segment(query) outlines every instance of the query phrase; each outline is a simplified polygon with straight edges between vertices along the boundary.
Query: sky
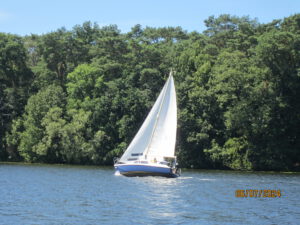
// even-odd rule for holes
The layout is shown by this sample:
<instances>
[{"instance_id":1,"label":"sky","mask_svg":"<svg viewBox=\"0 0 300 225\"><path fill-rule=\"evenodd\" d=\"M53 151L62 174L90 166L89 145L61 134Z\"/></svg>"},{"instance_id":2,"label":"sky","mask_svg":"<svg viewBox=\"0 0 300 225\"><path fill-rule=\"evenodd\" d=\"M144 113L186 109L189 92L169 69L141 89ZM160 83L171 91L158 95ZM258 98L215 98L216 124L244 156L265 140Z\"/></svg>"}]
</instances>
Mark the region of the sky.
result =
<instances>
[{"instance_id":1,"label":"sky","mask_svg":"<svg viewBox=\"0 0 300 225\"><path fill-rule=\"evenodd\" d=\"M71 30L75 25L81 25L88 20L101 26L116 24L123 33L130 31L134 25L141 24L143 28L147 26L154 27L165 27L170 26L175 27L179 26L188 32L195 31L201 32L205 29L204 20L213 15L216 17L222 14L229 14L237 16L248 16L253 19L257 18L260 23L268 23L275 19L282 19L296 13L300 13L300 0L199 0L0 0L0 32L22 35L39 34L44 34L58 29L64 27Z\"/></svg>"}]
</instances>

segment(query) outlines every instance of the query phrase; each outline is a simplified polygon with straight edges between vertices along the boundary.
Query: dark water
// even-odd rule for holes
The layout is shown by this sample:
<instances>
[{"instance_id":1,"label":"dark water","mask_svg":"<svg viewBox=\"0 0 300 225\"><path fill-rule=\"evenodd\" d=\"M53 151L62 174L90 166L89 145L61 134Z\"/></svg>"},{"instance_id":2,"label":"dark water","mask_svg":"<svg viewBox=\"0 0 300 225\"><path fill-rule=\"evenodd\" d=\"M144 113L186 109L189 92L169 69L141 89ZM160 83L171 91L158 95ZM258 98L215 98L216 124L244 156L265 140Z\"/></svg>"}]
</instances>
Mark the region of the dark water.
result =
<instances>
[{"instance_id":1,"label":"dark water","mask_svg":"<svg viewBox=\"0 0 300 225\"><path fill-rule=\"evenodd\" d=\"M300 174L272 173L254 173L219 171L183 171L182 177L175 179L154 177L136 178L130 178L114 175L113 168L27 165L14 165L0 164L0 224L95 224L300 224ZM238 198L234 196L237 189L270 189L281 190L281 198Z\"/></svg>"}]
</instances>

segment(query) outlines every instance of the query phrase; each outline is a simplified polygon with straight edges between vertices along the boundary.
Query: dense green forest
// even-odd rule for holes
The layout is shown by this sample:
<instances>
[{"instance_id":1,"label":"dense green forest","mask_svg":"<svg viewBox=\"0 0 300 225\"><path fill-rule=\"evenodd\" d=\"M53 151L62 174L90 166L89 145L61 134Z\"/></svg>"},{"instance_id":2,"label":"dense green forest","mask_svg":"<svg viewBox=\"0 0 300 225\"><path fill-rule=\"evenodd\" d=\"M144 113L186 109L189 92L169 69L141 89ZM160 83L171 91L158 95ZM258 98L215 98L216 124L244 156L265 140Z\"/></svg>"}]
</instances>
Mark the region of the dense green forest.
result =
<instances>
[{"instance_id":1,"label":"dense green forest","mask_svg":"<svg viewBox=\"0 0 300 225\"><path fill-rule=\"evenodd\" d=\"M121 33L115 25L101 27L88 21L69 30L64 28L42 35L17 36L12 34L0 33L0 160L51 163L111 165L114 157L121 155L139 128L164 84L171 68L175 71L174 76L178 100L178 116L177 153L181 167L234 169L241 170L272 170L295 171L300 170L300 13L265 25L248 17L238 17L224 14L218 17L212 16L205 20L206 30L201 33L184 31L181 27L147 28L136 25L127 33Z\"/></svg>"}]
</instances>

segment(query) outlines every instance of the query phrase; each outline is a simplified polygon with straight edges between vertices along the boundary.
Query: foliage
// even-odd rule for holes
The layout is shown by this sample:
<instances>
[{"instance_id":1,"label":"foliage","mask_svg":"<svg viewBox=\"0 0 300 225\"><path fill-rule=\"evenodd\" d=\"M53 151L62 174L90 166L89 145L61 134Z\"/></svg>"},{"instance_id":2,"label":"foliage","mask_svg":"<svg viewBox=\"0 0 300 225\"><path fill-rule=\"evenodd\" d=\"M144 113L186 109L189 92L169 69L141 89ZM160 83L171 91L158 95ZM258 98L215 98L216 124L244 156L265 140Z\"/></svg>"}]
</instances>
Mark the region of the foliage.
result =
<instances>
[{"instance_id":1,"label":"foliage","mask_svg":"<svg viewBox=\"0 0 300 225\"><path fill-rule=\"evenodd\" d=\"M0 33L0 161L3 157L4 160L8 155L6 150L7 148L5 134L11 127L12 120L17 119L17 117L21 116L23 112L24 106L28 97L30 93L29 91L30 83L32 79L32 74L31 70L27 67L27 59L26 50L22 38L18 36L9 34Z\"/></svg>"},{"instance_id":2,"label":"foliage","mask_svg":"<svg viewBox=\"0 0 300 225\"><path fill-rule=\"evenodd\" d=\"M247 17L238 17L225 14L218 17L210 16L205 22L207 28L202 34L195 32L188 33L179 27L152 28L136 25L127 34L122 34L115 25L100 27L96 24L86 22L69 30L64 28L42 35L32 35L23 37L7 34L0 34L0 160L21 160L32 162L110 165L114 157L122 154L136 133L155 100L164 83L171 68L176 71L175 75L178 103L178 124L177 149L179 161L182 167L207 168L223 168L241 170L299 170L300 166L300 38L299 27L300 15L296 14L282 20L275 20L268 24L261 24Z\"/></svg>"}]
</instances>

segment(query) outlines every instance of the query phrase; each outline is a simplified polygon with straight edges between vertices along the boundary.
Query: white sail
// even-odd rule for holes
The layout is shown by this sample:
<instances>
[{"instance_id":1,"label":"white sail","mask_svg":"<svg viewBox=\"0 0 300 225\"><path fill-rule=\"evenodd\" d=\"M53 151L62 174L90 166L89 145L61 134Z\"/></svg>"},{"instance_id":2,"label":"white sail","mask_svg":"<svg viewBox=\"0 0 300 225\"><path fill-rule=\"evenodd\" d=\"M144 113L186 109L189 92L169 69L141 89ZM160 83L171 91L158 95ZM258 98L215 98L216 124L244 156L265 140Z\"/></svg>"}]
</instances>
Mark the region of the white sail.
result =
<instances>
[{"instance_id":1,"label":"white sail","mask_svg":"<svg viewBox=\"0 0 300 225\"><path fill-rule=\"evenodd\" d=\"M175 145L176 139L177 117L176 96L174 82L172 75L170 75L159 96L147 117L143 124L125 152L122 156L120 160L122 162L134 160L144 158L156 158L157 160L161 160L165 157L174 157Z\"/></svg>"},{"instance_id":2,"label":"white sail","mask_svg":"<svg viewBox=\"0 0 300 225\"><path fill-rule=\"evenodd\" d=\"M148 157L152 158L156 158L161 160L165 157L174 157L175 145L176 139L177 117L176 96L174 83L172 75L170 76L166 88L164 97L162 101L160 110L157 116L157 121L155 129L154 128L152 139L149 144L148 149L146 153Z\"/></svg>"}]
</instances>

